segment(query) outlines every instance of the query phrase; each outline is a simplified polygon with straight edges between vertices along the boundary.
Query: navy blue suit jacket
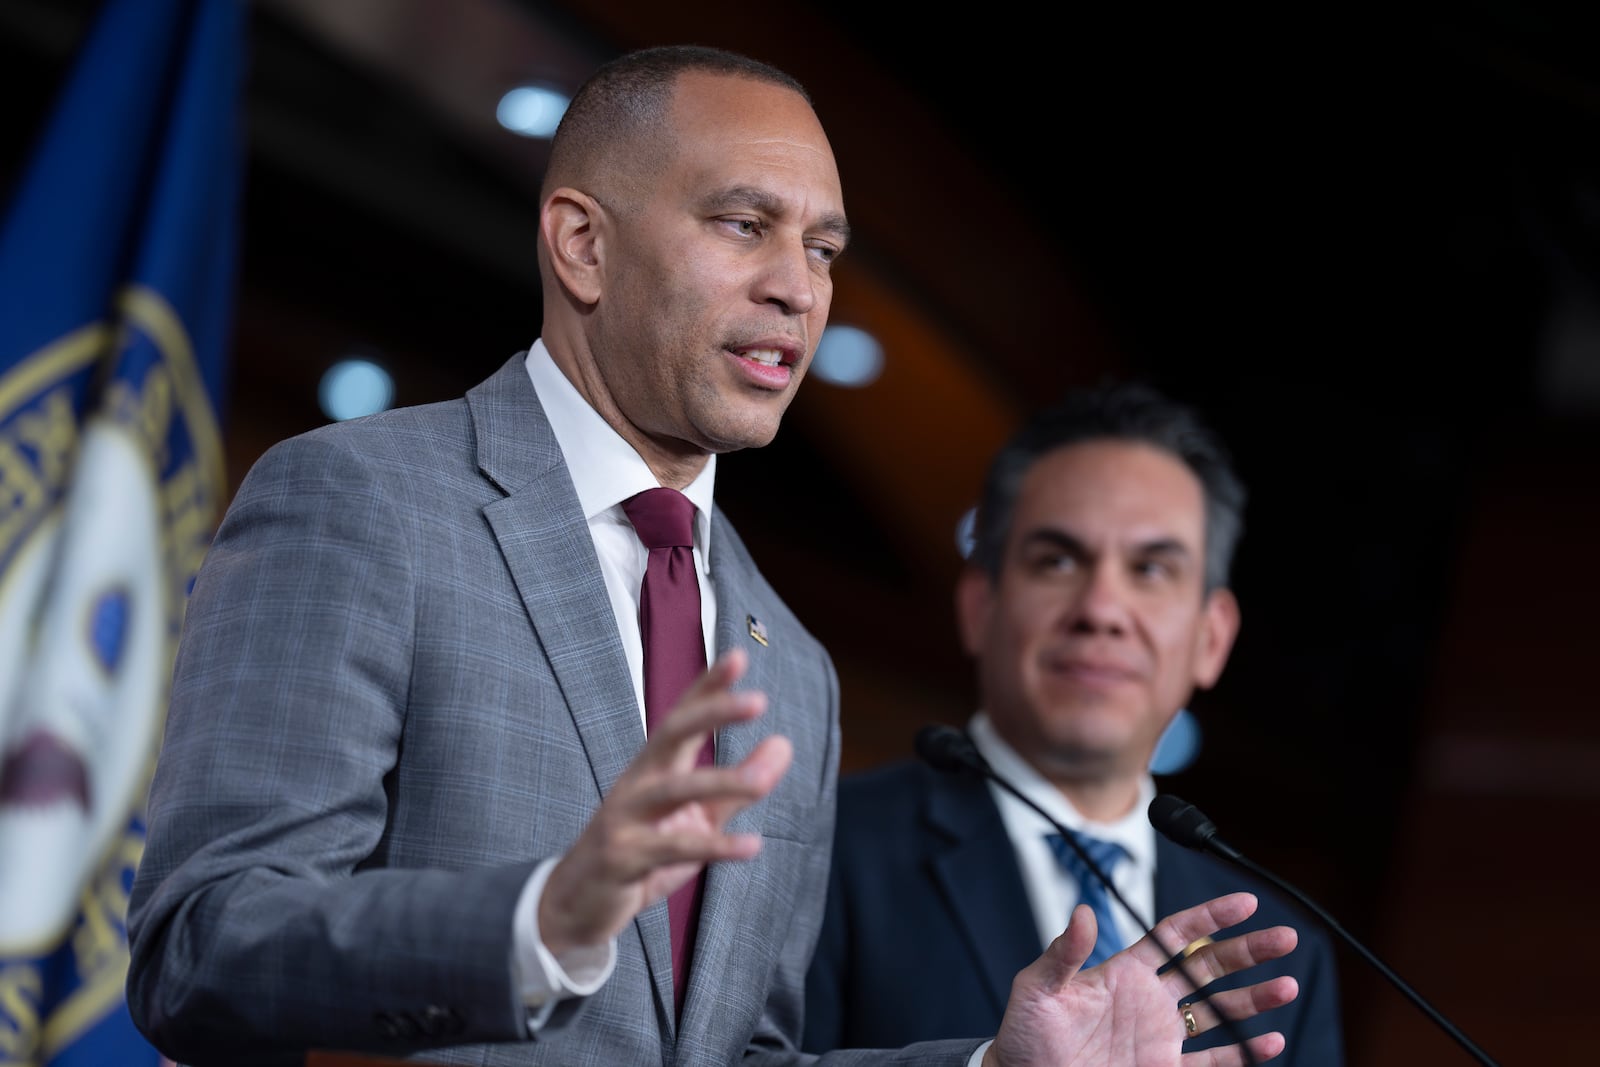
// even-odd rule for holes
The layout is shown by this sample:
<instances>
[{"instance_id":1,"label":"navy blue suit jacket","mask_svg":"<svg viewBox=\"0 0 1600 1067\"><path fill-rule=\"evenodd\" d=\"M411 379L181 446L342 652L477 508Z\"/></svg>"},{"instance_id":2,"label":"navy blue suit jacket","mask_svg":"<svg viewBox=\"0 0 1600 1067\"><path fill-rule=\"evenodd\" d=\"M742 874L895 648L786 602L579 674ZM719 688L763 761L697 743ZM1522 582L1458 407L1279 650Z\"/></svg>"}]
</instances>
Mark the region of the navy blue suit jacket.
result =
<instances>
[{"instance_id":1,"label":"navy blue suit jacket","mask_svg":"<svg viewBox=\"0 0 1600 1067\"><path fill-rule=\"evenodd\" d=\"M892 1047L927 1038L992 1036L997 1030L1015 975L1041 954L1038 930L1009 838L986 783L977 777L944 775L918 763L900 763L841 779L828 903L822 934L808 975L803 1049L819 1052L840 1047ZM1342 1067L1343 1048L1337 975L1331 942L1305 912L1259 881L1213 857L1193 852L1158 837L1155 897L1159 917L1229 892L1248 889L1261 900L1257 913L1233 932L1280 924L1297 928L1299 945L1287 958L1250 970L1249 981L1290 973L1300 982L1296 1001L1240 1025L1249 1034L1281 1030L1289 1043L1273 1067ZM1186 1051L1230 1040L1226 1027L1186 1043Z\"/></svg>"}]
</instances>

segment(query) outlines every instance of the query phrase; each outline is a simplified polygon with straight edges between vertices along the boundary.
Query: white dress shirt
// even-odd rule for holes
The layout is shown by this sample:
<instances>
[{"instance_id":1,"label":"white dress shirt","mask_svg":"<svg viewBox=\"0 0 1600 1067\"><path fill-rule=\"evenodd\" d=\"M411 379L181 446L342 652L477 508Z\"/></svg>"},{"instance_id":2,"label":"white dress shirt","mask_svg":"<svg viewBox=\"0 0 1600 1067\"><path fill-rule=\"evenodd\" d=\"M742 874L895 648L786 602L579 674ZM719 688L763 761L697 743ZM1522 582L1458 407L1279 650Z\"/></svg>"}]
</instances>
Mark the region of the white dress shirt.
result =
<instances>
[{"instance_id":1,"label":"white dress shirt","mask_svg":"<svg viewBox=\"0 0 1600 1067\"><path fill-rule=\"evenodd\" d=\"M644 728L643 648L638 616L640 590L649 555L621 507L624 500L660 484L638 453L599 416L557 366L541 339L531 346L526 362L529 376L565 460L592 537L629 666ZM538 904L545 883L559 856L542 862L524 887L514 917L512 966L519 990L530 1010L529 1027L535 1031L545 1024L560 999L594 993L613 972L616 958L615 938L603 947L575 950L557 958L545 948L537 927ZM708 560L716 456L711 455L699 476L682 491L696 507L694 558L701 591L702 626L708 664L714 652L716 604Z\"/></svg>"},{"instance_id":2,"label":"white dress shirt","mask_svg":"<svg viewBox=\"0 0 1600 1067\"><path fill-rule=\"evenodd\" d=\"M1000 737L985 713L980 711L970 720L968 729L977 748L995 771L1067 828L1120 844L1128 853L1111 871L1111 882L1139 917L1128 914L1113 897L1111 907L1124 944L1130 945L1142 936L1154 910L1155 832L1145 813L1156 792L1152 777L1144 776L1137 802L1126 816L1110 824L1087 821L1062 794ZM1046 838L1056 829L1033 808L991 781L989 786L1014 849L1040 935L1041 950L1065 929L1080 894L1076 879L1060 864Z\"/></svg>"},{"instance_id":3,"label":"white dress shirt","mask_svg":"<svg viewBox=\"0 0 1600 1067\"><path fill-rule=\"evenodd\" d=\"M1128 853L1110 874L1112 883L1128 904L1147 919L1152 913L1154 904L1155 837L1144 811L1155 794L1154 781L1147 775L1141 784L1139 800L1126 817L1108 825L1085 820L1067 799L999 736L985 712L979 711L970 720L967 728L977 749L995 772L1067 828L1121 844ZM1047 839L1058 831L1038 811L991 780L988 785L1014 849L1040 937L1041 951L1064 930L1080 895L1076 879L1062 867ZM1113 898L1110 903L1123 943L1132 945L1145 931ZM979 1067L992 1041L980 1045L969 1061L969 1067Z\"/></svg>"}]
</instances>

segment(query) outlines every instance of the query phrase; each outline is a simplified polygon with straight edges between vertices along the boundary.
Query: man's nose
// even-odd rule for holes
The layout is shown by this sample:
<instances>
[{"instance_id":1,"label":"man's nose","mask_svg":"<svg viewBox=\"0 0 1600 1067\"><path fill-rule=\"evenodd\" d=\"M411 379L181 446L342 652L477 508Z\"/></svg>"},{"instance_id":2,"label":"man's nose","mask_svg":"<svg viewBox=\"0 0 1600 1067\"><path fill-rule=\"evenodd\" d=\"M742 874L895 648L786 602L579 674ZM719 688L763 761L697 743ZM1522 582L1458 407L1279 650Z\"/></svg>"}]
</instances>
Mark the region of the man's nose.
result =
<instances>
[{"instance_id":1,"label":"man's nose","mask_svg":"<svg viewBox=\"0 0 1600 1067\"><path fill-rule=\"evenodd\" d=\"M1087 631L1121 633L1130 626L1129 595L1127 583L1116 568L1104 563L1096 563L1085 568L1083 580L1077 590L1069 613L1070 623L1074 628Z\"/></svg>"},{"instance_id":2,"label":"man's nose","mask_svg":"<svg viewBox=\"0 0 1600 1067\"><path fill-rule=\"evenodd\" d=\"M826 283L820 280L814 269L810 251L801 241L776 242L757 283L757 300L778 304L787 312L799 315L809 314L819 301L818 286Z\"/></svg>"}]
</instances>

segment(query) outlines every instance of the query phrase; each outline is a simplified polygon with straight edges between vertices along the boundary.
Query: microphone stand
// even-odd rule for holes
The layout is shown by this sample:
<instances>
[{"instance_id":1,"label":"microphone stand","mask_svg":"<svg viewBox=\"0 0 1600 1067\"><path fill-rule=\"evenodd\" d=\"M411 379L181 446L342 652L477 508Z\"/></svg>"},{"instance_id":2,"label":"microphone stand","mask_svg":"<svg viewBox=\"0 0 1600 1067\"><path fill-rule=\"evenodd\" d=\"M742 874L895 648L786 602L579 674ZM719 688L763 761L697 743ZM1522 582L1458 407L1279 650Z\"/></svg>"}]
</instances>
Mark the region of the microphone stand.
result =
<instances>
[{"instance_id":1,"label":"microphone stand","mask_svg":"<svg viewBox=\"0 0 1600 1067\"><path fill-rule=\"evenodd\" d=\"M1304 905L1433 1021L1485 1067L1500 1066L1358 940L1344 929L1328 912L1295 887L1246 857L1235 848L1217 837L1214 826L1191 805L1172 796L1171 800L1187 808L1192 825L1179 834L1169 833L1166 825L1156 823L1157 829L1180 845L1202 851L1210 851L1267 881ZM1161 797L1150 807L1154 813Z\"/></svg>"}]
</instances>

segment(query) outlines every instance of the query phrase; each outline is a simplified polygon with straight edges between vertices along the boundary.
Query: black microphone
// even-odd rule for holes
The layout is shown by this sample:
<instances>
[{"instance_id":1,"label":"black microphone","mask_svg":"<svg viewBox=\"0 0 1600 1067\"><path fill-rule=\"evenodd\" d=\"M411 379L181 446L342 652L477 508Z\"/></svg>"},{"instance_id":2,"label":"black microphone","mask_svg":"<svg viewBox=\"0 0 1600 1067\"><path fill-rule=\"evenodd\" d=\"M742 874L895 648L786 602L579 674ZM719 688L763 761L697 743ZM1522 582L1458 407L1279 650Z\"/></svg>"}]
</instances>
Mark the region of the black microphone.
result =
<instances>
[{"instance_id":1,"label":"black microphone","mask_svg":"<svg viewBox=\"0 0 1600 1067\"><path fill-rule=\"evenodd\" d=\"M1486 1067L1499 1067L1494 1061L1318 905L1299 890L1250 860L1218 837L1216 827L1199 809L1172 794L1161 794L1154 798L1148 808L1148 817L1154 828L1176 844L1196 851L1211 852L1245 869L1278 887L1308 908L1450 1036Z\"/></svg>"},{"instance_id":2,"label":"black microphone","mask_svg":"<svg viewBox=\"0 0 1600 1067\"><path fill-rule=\"evenodd\" d=\"M1148 816L1152 826L1176 844L1195 851L1213 851L1218 855L1235 862L1246 862L1241 853L1218 838L1215 826L1199 809L1171 794L1161 794L1154 798L1148 808Z\"/></svg>"},{"instance_id":3,"label":"black microphone","mask_svg":"<svg viewBox=\"0 0 1600 1067\"><path fill-rule=\"evenodd\" d=\"M947 773L971 772L994 782L1026 804L1051 824L1122 908L1133 917L1147 936L1169 955L1168 966L1176 968L1198 995L1201 987L1184 966L1185 953L1181 949L1176 953L1169 952L1150 926L1124 898L1114 884L1076 840L1076 835L994 770L978 750L970 735L966 731L947 725L927 725L920 729L914 738L914 748L919 757L936 770ZM1212 1008L1233 1041L1238 1045L1250 1067L1255 1067L1258 1063L1237 1023L1213 1004ZM1194 1000L1207 999L1197 995Z\"/></svg>"},{"instance_id":4,"label":"black microphone","mask_svg":"<svg viewBox=\"0 0 1600 1067\"><path fill-rule=\"evenodd\" d=\"M946 725L928 725L918 731L914 741L915 752L934 769L949 773L971 770L986 776L994 773L966 731Z\"/></svg>"}]
</instances>

